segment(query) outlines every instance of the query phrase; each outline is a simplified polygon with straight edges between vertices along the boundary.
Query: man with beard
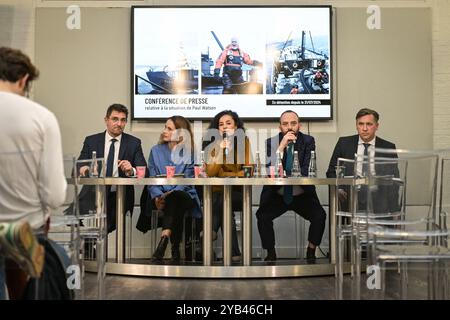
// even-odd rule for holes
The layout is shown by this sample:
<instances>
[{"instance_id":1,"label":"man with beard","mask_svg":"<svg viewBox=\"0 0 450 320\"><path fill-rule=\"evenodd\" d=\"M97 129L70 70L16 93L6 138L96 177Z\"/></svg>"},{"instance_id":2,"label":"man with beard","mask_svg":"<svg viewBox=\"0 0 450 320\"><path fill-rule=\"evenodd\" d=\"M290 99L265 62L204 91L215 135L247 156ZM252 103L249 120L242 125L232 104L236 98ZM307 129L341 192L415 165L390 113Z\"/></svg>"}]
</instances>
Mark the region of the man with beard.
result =
<instances>
[{"instance_id":1,"label":"man with beard","mask_svg":"<svg viewBox=\"0 0 450 320\"><path fill-rule=\"evenodd\" d=\"M320 203L315 190L315 186L266 186L263 187L260 199L260 206L256 213L259 231L263 248L267 250L267 256L264 261L275 261L277 258L275 248L275 239L273 225L273 220L283 214L288 210L292 210L310 222L308 240L309 240L306 259L311 263L315 261L315 252L316 248L321 242L325 226L326 214ZM293 162L294 151L298 151L298 159L302 176L307 176L311 153L315 148L315 142L313 137L300 132L300 120L298 116L294 111L288 110L281 114L279 127L280 133L266 141L266 148L267 166L275 165L276 159L276 153L280 152L284 168L288 176L290 176Z\"/></svg>"},{"instance_id":2,"label":"man with beard","mask_svg":"<svg viewBox=\"0 0 450 320\"><path fill-rule=\"evenodd\" d=\"M141 140L133 136L123 132L127 122L128 110L124 105L118 104L113 104L108 109L104 119L107 130L103 132L86 137L78 160L91 159L93 151L96 151L97 158L104 158L106 167L105 176L114 177L131 177L136 175L136 166L147 166L147 164L142 151ZM116 229L116 186L107 186L107 227L108 233ZM83 188L80 194L80 213L83 214L82 207L86 207L93 206L93 192L92 188ZM133 212L134 202L134 190L133 186L126 186L125 195L125 213L128 211ZM79 169L80 176L87 176L89 173L89 166L84 166Z\"/></svg>"}]
</instances>

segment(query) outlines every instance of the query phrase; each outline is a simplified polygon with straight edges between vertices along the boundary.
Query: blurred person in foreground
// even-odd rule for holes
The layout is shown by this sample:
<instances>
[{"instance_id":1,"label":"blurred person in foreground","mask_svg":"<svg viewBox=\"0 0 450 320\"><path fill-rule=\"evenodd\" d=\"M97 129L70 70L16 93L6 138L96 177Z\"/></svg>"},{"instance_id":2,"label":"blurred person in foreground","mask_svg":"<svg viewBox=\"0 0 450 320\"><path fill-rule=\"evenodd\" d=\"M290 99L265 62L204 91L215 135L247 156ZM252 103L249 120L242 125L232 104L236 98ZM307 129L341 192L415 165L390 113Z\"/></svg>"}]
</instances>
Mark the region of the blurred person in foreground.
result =
<instances>
[{"instance_id":1,"label":"blurred person in foreground","mask_svg":"<svg viewBox=\"0 0 450 320\"><path fill-rule=\"evenodd\" d=\"M32 83L40 74L28 57L21 51L5 47L0 47L0 104L2 136L0 140L0 217L0 276L0 299L6 299L5 282L6 274L10 299L23 299L29 278L39 278L44 267L44 248L35 237L35 233L45 235L48 230L51 211L63 204L66 194L66 180L64 174L61 135L57 119L53 113L43 106L27 98Z\"/></svg>"}]
</instances>

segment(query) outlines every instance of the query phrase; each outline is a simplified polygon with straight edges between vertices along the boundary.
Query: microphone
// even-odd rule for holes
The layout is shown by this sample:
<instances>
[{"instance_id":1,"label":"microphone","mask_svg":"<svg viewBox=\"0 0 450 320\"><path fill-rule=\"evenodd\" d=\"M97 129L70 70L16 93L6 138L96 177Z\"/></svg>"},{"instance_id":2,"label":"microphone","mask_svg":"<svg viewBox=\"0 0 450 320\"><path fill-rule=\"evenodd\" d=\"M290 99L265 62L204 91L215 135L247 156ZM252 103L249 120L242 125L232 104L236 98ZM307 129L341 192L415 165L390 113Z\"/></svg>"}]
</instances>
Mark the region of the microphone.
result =
<instances>
[{"instance_id":1,"label":"microphone","mask_svg":"<svg viewBox=\"0 0 450 320\"><path fill-rule=\"evenodd\" d=\"M224 142L228 142L228 137L227 132L223 132L223 140ZM229 151L227 147L225 147L224 150L224 154L227 156L229 152Z\"/></svg>"}]
</instances>

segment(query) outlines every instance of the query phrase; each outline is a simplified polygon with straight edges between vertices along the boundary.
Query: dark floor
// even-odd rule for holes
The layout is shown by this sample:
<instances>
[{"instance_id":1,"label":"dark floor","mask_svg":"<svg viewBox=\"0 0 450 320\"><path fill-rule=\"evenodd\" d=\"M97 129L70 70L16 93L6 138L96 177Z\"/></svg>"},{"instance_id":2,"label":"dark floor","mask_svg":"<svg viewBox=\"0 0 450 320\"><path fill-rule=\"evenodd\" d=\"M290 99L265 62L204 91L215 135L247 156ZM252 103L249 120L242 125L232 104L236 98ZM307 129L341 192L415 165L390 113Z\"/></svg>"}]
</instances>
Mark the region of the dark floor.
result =
<instances>
[{"instance_id":1,"label":"dark floor","mask_svg":"<svg viewBox=\"0 0 450 320\"><path fill-rule=\"evenodd\" d=\"M143 277L121 276L107 275L106 280L106 294L105 299L136 300L253 300L331 300L336 299L335 288L335 276L269 279L211 279L149 278ZM408 282L408 299L427 299L426 270L410 271ZM399 275L395 270L387 273L387 288L384 300L400 299L399 288ZM97 299L96 274L88 273L85 282L85 299ZM380 296L374 296L375 290L368 290L365 286L366 279L364 274L362 280L361 299L380 299ZM344 299L351 299L351 278L346 275L344 283Z\"/></svg>"}]
</instances>

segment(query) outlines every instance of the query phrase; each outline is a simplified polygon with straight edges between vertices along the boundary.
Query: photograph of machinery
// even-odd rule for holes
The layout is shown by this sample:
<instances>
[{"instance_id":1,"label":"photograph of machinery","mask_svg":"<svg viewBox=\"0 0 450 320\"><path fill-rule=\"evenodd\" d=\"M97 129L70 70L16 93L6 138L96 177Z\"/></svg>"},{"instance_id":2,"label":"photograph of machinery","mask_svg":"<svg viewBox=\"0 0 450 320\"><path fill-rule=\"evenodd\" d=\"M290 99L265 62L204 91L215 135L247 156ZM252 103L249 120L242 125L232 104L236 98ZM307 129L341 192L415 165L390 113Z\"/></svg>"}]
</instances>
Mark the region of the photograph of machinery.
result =
<instances>
[{"instance_id":1,"label":"photograph of machinery","mask_svg":"<svg viewBox=\"0 0 450 320\"><path fill-rule=\"evenodd\" d=\"M313 37L311 32L294 30L289 33L286 40L278 39L267 44L267 54L268 60L266 90L267 94L329 94L330 75L329 50L328 36L319 36Z\"/></svg>"}]
</instances>

